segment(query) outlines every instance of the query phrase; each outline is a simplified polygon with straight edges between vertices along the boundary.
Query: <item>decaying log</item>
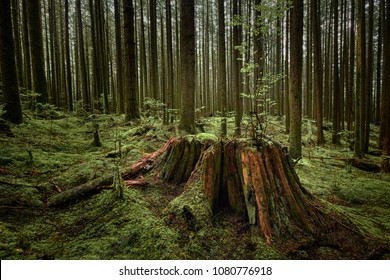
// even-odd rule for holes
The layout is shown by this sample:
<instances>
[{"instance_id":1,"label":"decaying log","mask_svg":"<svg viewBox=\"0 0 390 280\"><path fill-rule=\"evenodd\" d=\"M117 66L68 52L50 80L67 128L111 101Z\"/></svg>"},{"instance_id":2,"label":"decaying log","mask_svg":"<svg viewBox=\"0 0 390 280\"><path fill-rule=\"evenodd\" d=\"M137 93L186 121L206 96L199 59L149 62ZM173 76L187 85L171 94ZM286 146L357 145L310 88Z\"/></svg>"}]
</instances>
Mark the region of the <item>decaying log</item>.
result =
<instances>
[{"instance_id":1,"label":"decaying log","mask_svg":"<svg viewBox=\"0 0 390 280\"><path fill-rule=\"evenodd\" d=\"M381 172L381 164L364 159L359 158L337 157L332 157L312 156L306 156L311 159L330 160L334 160L343 161L352 165L352 166L364 171L369 172L374 172L378 173Z\"/></svg>"},{"instance_id":2,"label":"decaying log","mask_svg":"<svg viewBox=\"0 0 390 280\"><path fill-rule=\"evenodd\" d=\"M100 177L73 188L68 189L61 192L53 196L48 199L47 204L50 207L55 207L78 200L84 197L84 196L92 194L102 189L98 187L109 186L113 184L114 172L112 174ZM126 168L121 171L121 174L125 181L141 175L150 171L154 162L156 158L162 154L171 146L175 139L175 137L162 146L159 150L146 156L134 164L130 168Z\"/></svg>"}]
</instances>

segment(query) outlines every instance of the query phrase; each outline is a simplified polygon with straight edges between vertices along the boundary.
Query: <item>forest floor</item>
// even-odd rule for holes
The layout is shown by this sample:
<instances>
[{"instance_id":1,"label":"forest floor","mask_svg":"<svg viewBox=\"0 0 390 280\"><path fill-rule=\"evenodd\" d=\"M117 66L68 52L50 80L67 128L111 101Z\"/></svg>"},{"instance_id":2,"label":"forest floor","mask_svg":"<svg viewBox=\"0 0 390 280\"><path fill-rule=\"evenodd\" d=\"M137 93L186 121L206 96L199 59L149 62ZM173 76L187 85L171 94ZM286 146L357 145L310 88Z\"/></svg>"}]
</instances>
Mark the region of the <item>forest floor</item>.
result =
<instances>
[{"instance_id":1,"label":"forest floor","mask_svg":"<svg viewBox=\"0 0 390 280\"><path fill-rule=\"evenodd\" d=\"M118 199L113 189L104 189L97 193L61 207L47 207L47 200L54 195L104 175L109 175L115 172L117 164L122 168L129 167L146 154L154 152L173 136L177 136L177 124L163 126L160 120L145 117L142 122L124 125L120 115L102 115L78 116L61 113L50 119L36 116L29 112L23 124L11 127L14 138L0 133L0 259L311 259L343 259L345 255L339 249L317 246L314 251L301 250L288 255L265 243L261 236L249 228L246 222L229 211L216 214L211 223L194 230L183 224L170 222L166 209L183 191L183 185L170 185L157 180L146 186L125 189L123 199ZM336 209L351 220L365 236L389 246L382 253L367 252L368 258L390 259L390 175L359 170L343 159L354 157L345 134L341 134L341 145L330 145L331 131L324 131L328 145L315 147L315 121L305 119L303 125L303 158L294 165L303 186L329 207ZM283 118L272 117L268 119L267 133L284 144L288 144L288 136L284 131ZM218 117L201 119L205 132L199 137L217 137L220 125ZM377 149L378 128L372 125L370 150ZM95 124L99 124L101 147L92 146ZM380 162L380 156L368 155L367 159L373 162ZM112 156L120 146L122 155L119 159ZM234 118L228 120L229 130L233 131Z\"/></svg>"}]
</instances>

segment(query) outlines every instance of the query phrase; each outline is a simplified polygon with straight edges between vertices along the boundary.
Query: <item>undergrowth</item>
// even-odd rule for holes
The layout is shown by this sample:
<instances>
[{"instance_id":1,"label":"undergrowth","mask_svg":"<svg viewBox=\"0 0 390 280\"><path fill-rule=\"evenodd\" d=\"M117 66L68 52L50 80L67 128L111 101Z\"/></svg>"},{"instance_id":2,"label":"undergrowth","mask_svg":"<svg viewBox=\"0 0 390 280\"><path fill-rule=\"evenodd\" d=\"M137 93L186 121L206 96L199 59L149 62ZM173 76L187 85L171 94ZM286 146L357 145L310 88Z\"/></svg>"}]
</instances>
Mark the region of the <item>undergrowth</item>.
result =
<instances>
[{"instance_id":1,"label":"undergrowth","mask_svg":"<svg viewBox=\"0 0 390 280\"><path fill-rule=\"evenodd\" d=\"M46 208L47 197L105 175L114 174L117 167L126 168L143 156L158 149L171 137L177 135L177 122L164 127L159 119L146 119L136 124L124 124L121 115L103 115L79 116L63 114L57 118L36 118L29 113L23 124L11 127L15 138L0 134L0 259L272 259L289 258L271 246L266 245L260 236L241 218L226 211L212 217L207 210L201 189L194 188L191 193L183 191L183 186L174 186L159 182L135 189L124 189L122 199L112 190L105 190L59 209ZM325 145L320 147L313 146L314 123L305 120L303 140L304 157L296 165L297 172L304 187L311 193L343 213L365 233L390 243L390 179L388 175L363 172L342 162L320 159L320 157L351 157L347 139L342 139L342 146ZM200 119L204 132L196 136L200 139L219 139L220 117ZM283 143L288 143L288 135L284 134L283 118L269 117L266 133ZM99 124L101 147L91 147L95 123ZM229 137L234 137L234 118L230 117L228 123ZM331 140L331 132L325 131L325 138ZM120 151L116 143L118 137L122 140ZM244 118L243 127L249 121ZM309 257L303 253L303 258Z\"/></svg>"}]
</instances>

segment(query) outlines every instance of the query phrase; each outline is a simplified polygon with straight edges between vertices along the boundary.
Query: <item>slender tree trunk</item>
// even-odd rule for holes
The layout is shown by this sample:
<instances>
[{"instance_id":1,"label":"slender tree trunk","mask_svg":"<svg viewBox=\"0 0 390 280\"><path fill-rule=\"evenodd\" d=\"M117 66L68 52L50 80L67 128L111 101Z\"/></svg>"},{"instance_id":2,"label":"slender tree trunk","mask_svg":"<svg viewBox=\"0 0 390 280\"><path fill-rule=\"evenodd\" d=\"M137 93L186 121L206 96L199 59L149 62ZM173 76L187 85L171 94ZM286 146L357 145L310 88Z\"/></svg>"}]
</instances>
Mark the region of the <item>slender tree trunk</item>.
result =
<instances>
[{"instance_id":1,"label":"slender tree trunk","mask_svg":"<svg viewBox=\"0 0 390 280\"><path fill-rule=\"evenodd\" d=\"M285 119L286 133L289 134L290 132L290 115L291 117L290 110L290 78L289 80L290 75L289 66L290 66L289 59L289 40L290 28L289 24L290 20L290 13L288 10L286 13L286 30L285 51L286 55L285 62L286 60L285 67L285 100L284 104L285 110Z\"/></svg>"},{"instance_id":2,"label":"slender tree trunk","mask_svg":"<svg viewBox=\"0 0 390 280\"><path fill-rule=\"evenodd\" d=\"M134 9L132 0L123 0L124 31L124 38L125 76L124 96L125 98L125 121L127 122L133 120L139 119L140 115L137 97L136 58L135 30L134 25Z\"/></svg>"},{"instance_id":3,"label":"slender tree trunk","mask_svg":"<svg viewBox=\"0 0 390 280\"><path fill-rule=\"evenodd\" d=\"M15 54L16 58L16 65L18 82L19 86L24 87L25 87L23 79L23 71L22 54L21 43L19 22L21 22L20 13L19 1L17 0L12 0L11 3L12 15L13 29L12 27L13 33Z\"/></svg>"},{"instance_id":4,"label":"slender tree trunk","mask_svg":"<svg viewBox=\"0 0 390 280\"><path fill-rule=\"evenodd\" d=\"M116 81L117 103L117 107L120 113L124 113L125 104L124 100L123 83L124 85L123 74L123 69L124 67L122 63L123 59L122 48L122 35L121 12L119 0L114 0L115 18L115 31L116 53L116 74L117 72Z\"/></svg>"},{"instance_id":5,"label":"slender tree trunk","mask_svg":"<svg viewBox=\"0 0 390 280\"><path fill-rule=\"evenodd\" d=\"M289 148L291 157L295 159L300 158L302 155L301 135L302 125L301 123L302 119L302 59L303 53L302 49L303 41L303 0L293 0L292 4L290 22L290 32L291 36L290 41L290 59L291 57L290 85L291 96L290 103L291 114L290 125L290 135Z\"/></svg>"},{"instance_id":6,"label":"slender tree trunk","mask_svg":"<svg viewBox=\"0 0 390 280\"><path fill-rule=\"evenodd\" d=\"M390 88L390 36L389 32L384 32L383 57L383 67L382 90L382 98L381 119L381 123L383 123L383 145L382 149L383 161L383 172L390 172L390 95L388 91ZM384 24L384 29L388 31L390 28L390 1L385 1L386 7L386 12Z\"/></svg>"},{"instance_id":7,"label":"slender tree trunk","mask_svg":"<svg viewBox=\"0 0 390 280\"><path fill-rule=\"evenodd\" d=\"M224 4L224 0L218 0L218 93L220 97L221 111L222 115L221 126L221 133L222 137L226 137L227 133L227 121L226 116L227 104L226 81L226 56L225 27Z\"/></svg>"},{"instance_id":8,"label":"slender tree trunk","mask_svg":"<svg viewBox=\"0 0 390 280\"><path fill-rule=\"evenodd\" d=\"M338 55L339 48L338 23L339 25L338 12L338 0L332 0L333 10L333 16L334 20L333 23L334 27L333 38L333 113L332 119L333 123L332 144L340 144L340 139L339 135L340 129L340 87L339 64L339 53Z\"/></svg>"},{"instance_id":9,"label":"slender tree trunk","mask_svg":"<svg viewBox=\"0 0 390 280\"><path fill-rule=\"evenodd\" d=\"M365 0L358 0L358 26L357 35L358 33L357 42L357 59L356 82L355 107L355 133L354 152L357 157L362 157L363 153L364 143L364 133L365 121L364 117L365 113L365 73L366 55L365 24Z\"/></svg>"},{"instance_id":10,"label":"slender tree trunk","mask_svg":"<svg viewBox=\"0 0 390 280\"><path fill-rule=\"evenodd\" d=\"M314 93L316 106L316 110L315 114L316 118L317 134L317 144L320 145L325 142L323 131L323 115L322 110L323 104L322 100L323 96L323 86L322 79L323 73L322 69L323 69L321 54L322 54L321 47L321 36L320 9L319 0L311 0L311 19L313 36L314 70Z\"/></svg>"},{"instance_id":11,"label":"slender tree trunk","mask_svg":"<svg viewBox=\"0 0 390 280\"><path fill-rule=\"evenodd\" d=\"M32 89L32 81L31 66L30 45L30 41L28 27L27 6L27 1L29 0L22 0L22 10L23 26L22 24L23 30L23 55L24 59L23 78L24 79L23 83L27 89Z\"/></svg>"},{"instance_id":12,"label":"slender tree trunk","mask_svg":"<svg viewBox=\"0 0 390 280\"><path fill-rule=\"evenodd\" d=\"M353 94L354 90L355 72L355 17L355 0L351 2L351 15L350 38L350 45L349 68L349 75L346 98L346 108L347 126L348 132L353 130L352 124L354 120L354 101Z\"/></svg>"},{"instance_id":13,"label":"slender tree trunk","mask_svg":"<svg viewBox=\"0 0 390 280\"><path fill-rule=\"evenodd\" d=\"M76 7L77 19L78 33L77 31L79 50L78 49L79 55L78 53L80 67L81 77L80 76L81 85L80 87L81 91L81 95L83 103L83 106L86 111L88 111L91 109L91 105L88 86L88 81L86 61L85 50L83 26L82 18L81 5L81 0L76 0Z\"/></svg>"},{"instance_id":14,"label":"slender tree trunk","mask_svg":"<svg viewBox=\"0 0 390 280\"><path fill-rule=\"evenodd\" d=\"M2 89L5 105L5 109L6 111L3 117L13 123L18 124L22 122L23 118L19 93L19 87L18 83L15 56L14 42L13 38L10 0L4 0L0 2L0 71L0 75L2 82Z\"/></svg>"},{"instance_id":15,"label":"slender tree trunk","mask_svg":"<svg viewBox=\"0 0 390 280\"><path fill-rule=\"evenodd\" d=\"M181 81L180 85L181 93L181 111L179 128L189 133L195 133L195 67L196 63L195 50L195 5L193 0L180 0L180 57Z\"/></svg>"},{"instance_id":16,"label":"slender tree trunk","mask_svg":"<svg viewBox=\"0 0 390 280\"><path fill-rule=\"evenodd\" d=\"M159 99L159 77L158 73L159 69L158 64L157 41L157 24L156 5L156 0L149 0L150 16L150 68L149 66L150 74L151 97L155 99Z\"/></svg>"},{"instance_id":17,"label":"slender tree trunk","mask_svg":"<svg viewBox=\"0 0 390 280\"><path fill-rule=\"evenodd\" d=\"M375 115L375 124L378 125L380 124L380 120L381 94L381 81L382 59L382 55L383 31L383 22L385 10L384 5L384 0L380 0L379 12L380 14L378 18L378 40L377 55L376 88L376 94ZM378 142L380 143L381 136L380 138L379 136L379 140Z\"/></svg>"},{"instance_id":18,"label":"slender tree trunk","mask_svg":"<svg viewBox=\"0 0 390 280\"><path fill-rule=\"evenodd\" d=\"M65 0L65 47L66 67L67 88L68 106L69 111L73 111L73 90L72 83L71 62L70 48L69 29L69 0Z\"/></svg>"},{"instance_id":19,"label":"slender tree trunk","mask_svg":"<svg viewBox=\"0 0 390 280\"><path fill-rule=\"evenodd\" d=\"M174 75L173 54L172 31L172 21L171 2L170 0L166 0L166 17L167 39L167 96L167 108L171 110L174 108ZM171 111L168 115L169 120L171 123L174 121L173 116L173 112Z\"/></svg>"},{"instance_id":20,"label":"slender tree trunk","mask_svg":"<svg viewBox=\"0 0 390 280\"><path fill-rule=\"evenodd\" d=\"M240 64L239 60L240 55L239 50L235 47L240 44L239 40L240 34L240 30L239 25L235 24L233 27L233 35L232 42L233 40L232 59L232 93L235 99L235 135L240 135L241 133L242 106L242 100L240 90ZM233 19L241 16L239 11L238 6L241 5L241 0L233 0Z\"/></svg>"},{"instance_id":21,"label":"slender tree trunk","mask_svg":"<svg viewBox=\"0 0 390 280\"><path fill-rule=\"evenodd\" d=\"M38 102L47 103L49 99L47 88L44 59L43 43L42 26L41 19L42 21L41 12L41 0L28 0L27 3L28 29L29 34L31 59L32 73L32 86L34 91L41 94L37 99Z\"/></svg>"},{"instance_id":22,"label":"slender tree trunk","mask_svg":"<svg viewBox=\"0 0 390 280\"><path fill-rule=\"evenodd\" d=\"M373 83L373 66L374 62L373 43L374 15L374 0L369 0L369 14L367 46L367 54L366 59L367 57L366 68L366 86L365 84L366 91L365 95L366 102L364 110L365 110L365 120L363 149L363 153L368 153L369 147L369 140L370 124L372 120L372 105Z\"/></svg>"}]
</instances>

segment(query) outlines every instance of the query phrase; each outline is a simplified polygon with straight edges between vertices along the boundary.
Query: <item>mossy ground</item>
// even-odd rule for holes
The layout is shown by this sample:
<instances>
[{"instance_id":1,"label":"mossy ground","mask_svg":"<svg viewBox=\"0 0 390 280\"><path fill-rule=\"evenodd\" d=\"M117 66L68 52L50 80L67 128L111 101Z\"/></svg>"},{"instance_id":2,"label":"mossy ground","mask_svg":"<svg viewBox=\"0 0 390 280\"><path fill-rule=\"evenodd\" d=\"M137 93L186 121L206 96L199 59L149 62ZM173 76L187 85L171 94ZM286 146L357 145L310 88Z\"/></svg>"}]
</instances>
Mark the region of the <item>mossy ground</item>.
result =
<instances>
[{"instance_id":1,"label":"mossy ground","mask_svg":"<svg viewBox=\"0 0 390 280\"><path fill-rule=\"evenodd\" d=\"M155 151L171 137L177 135L177 127L173 125L163 127L159 120L145 119L139 123L123 125L123 115L96 115L84 117L63 114L61 119L26 119L22 125L12 127L15 138L0 134L0 259L7 259L284 259L290 257L265 244L260 236L255 234L243 219L226 210L213 217L201 205L205 203L201 189L193 189L191 193L183 192L183 185L171 185L157 180L145 187L140 187L126 190L122 199L117 198L114 190L103 190L97 194L58 209L45 207L47 198L57 193L58 189L65 190L104 175L113 174L118 160L121 167L128 167L145 154ZM352 157L347 141L343 139L341 146L325 145L319 148L313 145L315 127L308 119L304 126L304 157L295 166L304 187L331 207L335 208L349 218L366 234L390 245L390 176L360 171L342 161L320 159L316 157ZM218 139L220 119L216 117L201 120L206 133L196 136L202 139ZM283 118L271 118L267 127L269 134L284 143L288 144L288 136L284 133ZM316 258L341 258L340 253L328 248L317 248ZM94 124L99 123L101 147L92 147ZM295 257L308 258L307 252L301 251ZM234 119L228 121L229 130L233 132ZM118 154L120 142L122 157L107 156ZM377 136L377 128L373 127L373 140ZM331 139L330 132L326 132L327 141ZM390 258L385 252L379 258ZM370 157L379 162L380 157Z\"/></svg>"}]
</instances>

